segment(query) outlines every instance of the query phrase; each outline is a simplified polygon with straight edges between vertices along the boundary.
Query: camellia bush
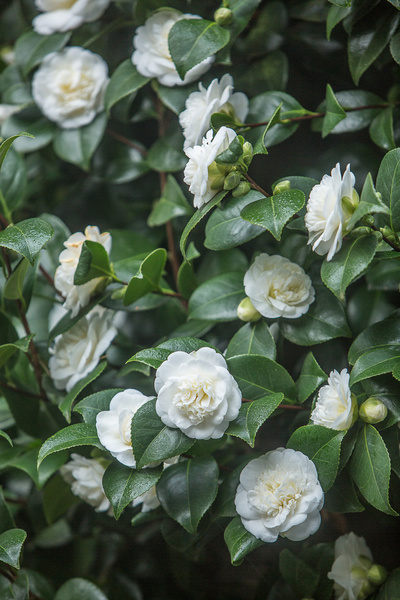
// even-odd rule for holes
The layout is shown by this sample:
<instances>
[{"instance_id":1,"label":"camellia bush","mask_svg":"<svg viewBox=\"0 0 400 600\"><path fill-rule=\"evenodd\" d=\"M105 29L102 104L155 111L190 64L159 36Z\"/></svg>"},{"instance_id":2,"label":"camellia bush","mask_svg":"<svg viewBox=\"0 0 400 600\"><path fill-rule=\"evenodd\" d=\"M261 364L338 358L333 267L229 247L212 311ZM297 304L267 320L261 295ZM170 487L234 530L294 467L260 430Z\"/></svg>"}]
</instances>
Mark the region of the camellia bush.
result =
<instances>
[{"instance_id":1,"label":"camellia bush","mask_svg":"<svg viewBox=\"0 0 400 600\"><path fill-rule=\"evenodd\" d=\"M393 600L400 597L399 511L400 331L400 0L223 0L222 4L209 0L4 0L0 13L0 264L0 600L225 600Z\"/></svg>"}]
</instances>

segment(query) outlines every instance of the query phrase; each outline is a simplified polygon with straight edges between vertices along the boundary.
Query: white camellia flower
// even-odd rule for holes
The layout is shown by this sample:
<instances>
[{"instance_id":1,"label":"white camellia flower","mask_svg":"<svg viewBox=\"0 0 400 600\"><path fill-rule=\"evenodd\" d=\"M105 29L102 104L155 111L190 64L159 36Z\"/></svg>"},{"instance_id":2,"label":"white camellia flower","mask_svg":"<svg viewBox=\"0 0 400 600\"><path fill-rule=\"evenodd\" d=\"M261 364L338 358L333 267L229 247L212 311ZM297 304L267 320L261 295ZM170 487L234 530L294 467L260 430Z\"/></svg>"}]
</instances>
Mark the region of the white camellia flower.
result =
<instances>
[{"instance_id":1,"label":"white camellia flower","mask_svg":"<svg viewBox=\"0 0 400 600\"><path fill-rule=\"evenodd\" d=\"M131 424L132 418L138 409L154 397L145 397L141 392L133 389L127 389L122 392L117 393L112 399L110 405L109 410L100 412L96 418L96 427L98 436L101 443L118 461L127 466L135 468L136 462L132 451L131 436Z\"/></svg>"},{"instance_id":2,"label":"white camellia flower","mask_svg":"<svg viewBox=\"0 0 400 600\"><path fill-rule=\"evenodd\" d=\"M107 64L101 56L79 47L68 47L59 52L54 52L47 55L34 75L32 82L32 92L35 103L46 117L64 129L78 128L90 123L104 108L104 93L109 81Z\"/></svg>"},{"instance_id":3,"label":"white camellia flower","mask_svg":"<svg viewBox=\"0 0 400 600\"><path fill-rule=\"evenodd\" d=\"M209 172L209 168L214 162L217 156L227 149L237 134L234 130L225 127L221 127L213 138L213 131L209 130L203 139L201 145L197 145L192 148L188 148L185 152L189 160L184 170L184 182L189 186L189 190L194 196L193 204L195 208L200 208L212 199L223 186L223 183L217 187L213 186L214 181Z\"/></svg>"},{"instance_id":4,"label":"white camellia flower","mask_svg":"<svg viewBox=\"0 0 400 600\"><path fill-rule=\"evenodd\" d=\"M91 22L101 17L109 5L111 0L35 0L36 8L43 13L33 19L32 24L34 30L41 35L50 35L57 32L66 32L77 28L86 22Z\"/></svg>"},{"instance_id":5,"label":"white camellia flower","mask_svg":"<svg viewBox=\"0 0 400 600\"><path fill-rule=\"evenodd\" d=\"M353 424L357 416L358 411L356 398L351 393L349 385L350 376L345 368L339 373L335 370L331 372L328 380L328 384L320 388L315 407L311 415L312 422L316 425L321 425L327 428L340 431L349 429Z\"/></svg>"},{"instance_id":6,"label":"white camellia flower","mask_svg":"<svg viewBox=\"0 0 400 600\"><path fill-rule=\"evenodd\" d=\"M60 390L65 389L68 393L75 384L91 372L97 365L101 357L107 349L118 331L112 324L113 313L98 305L68 330L55 338L54 347L49 349L50 354L49 365L50 376L56 388Z\"/></svg>"},{"instance_id":7,"label":"white camellia flower","mask_svg":"<svg viewBox=\"0 0 400 600\"><path fill-rule=\"evenodd\" d=\"M372 554L363 537L358 536L352 532L338 538L335 543L335 559L330 572L328 574L328 578L334 581L334 586L335 596L337 600L358 600L367 596L361 593L362 586L368 581L368 568L372 563Z\"/></svg>"},{"instance_id":8,"label":"white camellia flower","mask_svg":"<svg viewBox=\"0 0 400 600\"><path fill-rule=\"evenodd\" d=\"M103 277L95 278L82 285L75 285L74 280L75 272L78 265L83 243L87 240L96 242L102 244L109 255L111 250L112 240L111 236L108 232L100 233L98 227L94 226L87 226L84 233L78 232L72 234L64 244L66 249L61 252L59 256L60 265L56 270L54 280L54 284L57 289L65 299L64 308L71 311L71 317L76 316L81 308L88 304L91 296L95 291L104 281Z\"/></svg>"},{"instance_id":9,"label":"white camellia flower","mask_svg":"<svg viewBox=\"0 0 400 600\"><path fill-rule=\"evenodd\" d=\"M60 469L60 473L65 481L71 485L71 489L74 494L95 508L97 512L105 512L111 510L111 504L105 494L102 483L102 479L105 471L105 467L99 460L93 459L88 459L75 453L71 455L72 460L64 465Z\"/></svg>"},{"instance_id":10,"label":"white camellia flower","mask_svg":"<svg viewBox=\"0 0 400 600\"><path fill-rule=\"evenodd\" d=\"M169 427L178 428L189 437L197 439L216 439L222 437L230 422L237 417L241 404L242 397L238 385L228 370L225 359L213 349L205 347L189 354L181 351L171 353L167 360L163 362L156 372L155 389L158 394L156 405L156 410L162 421Z\"/></svg>"},{"instance_id":11,"label":"white camellia flower","mask_svg":"<svg viewBox=\"0 0 400 600\"><path fill-rule=\"evenodd\" d=\"M244 283L245 291L254 306L264 317L271 318L283 317L292 319L300 317L307 312L315 297L315 292L310 278L300 266L281 256L263 253L256 257L253 263L244 276Z\"/></svg>"},{"instance_id":12,"label":"white camellia flower","mask_svg":"<svg viewBox=\"0 0 400 600\"><path fill-rule=\"evenodd\" d=\"M203 84L199 82L199 91L192 92L188 97L185 104L186 108L179 116L179 120L185 138L184 149L201 144L202 138L209 129L211 115L218 112L225 112L241 122L246 118L248 110L248 97L243 93L239 92L233 93L233 80L230 74L225 74L218 83L218 79L214 79L208 87L204 88Z\"/></svg>"},{"instance_id":13,"label":"white camellia flower","mask_svg":"<svg viewBox=\"0 0 400 600\"><path fill-rule=\"evenodd\" d=\"M323 505L324 497L315 466L311 460L301 452L290 449L279 448L247 463L249 464L241 471L240 480L235 499L236 509L246 530L259 539L265 542L275 542L279 535L294 541L304 540L312 534L316 532L320 525L320 511Z\"/></svg>"},{"instance_id":14,"label":"white camellia flower","mask_svg":"<svg viewBox=\"0 0 400 600\"><path fill-rule=\"evenodd\" d=\"M319 255L327 255L327 262L341 249L343 236L347 233L346 226L358 203L358 193L354 190L355 176L350 170L350 165L348 165L342 179L339 162L329 175L324 175L320 183L312 188L307 205L307 212L305 216L305 224L309 234L308 244L312 244L312 249Z\"/></svg>"},{"instance_id":15,"label":"white camellia flower","mask_svg":"<svg viewBox=\"0 0 400 600\"><path fill-rule=\"evenodd\" d=\"M170 54L168 43L168 36L173 24L183 19L199 19L199 15L184 14L171 9L157 11L149 17L143 26L137 27L133 42L135 50L132 55L132 61L140 74L146 77L157 78L161 84L169 87L185 85L196 80L209 69L215 58L213 54L188 71L183 80L179 76Z\"/></svg>"}]
</instances>

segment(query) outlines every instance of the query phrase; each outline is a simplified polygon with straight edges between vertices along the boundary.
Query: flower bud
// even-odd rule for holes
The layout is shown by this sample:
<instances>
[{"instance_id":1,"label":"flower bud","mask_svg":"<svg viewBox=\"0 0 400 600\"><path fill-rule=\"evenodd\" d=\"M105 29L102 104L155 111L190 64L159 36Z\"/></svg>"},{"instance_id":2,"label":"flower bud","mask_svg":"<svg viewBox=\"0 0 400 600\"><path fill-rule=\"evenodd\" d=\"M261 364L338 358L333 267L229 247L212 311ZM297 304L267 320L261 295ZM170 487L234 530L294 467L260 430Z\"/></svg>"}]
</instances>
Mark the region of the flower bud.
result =
<instances>
[{"instance_id":1,"label":"flower bud","mask_svg":"<svg viewBox=\"0 0 400 600\"><path fill-rule=\"evenodd\" d=\"M359 411L359 415L361 419L367 423L371 424L375 424L380 422L384 420L387 416L388 412L387 408L383 402L377 398L370 397L360 406Z\"/></svg>"},{"instance_id":2,"label":"flower bud","mask_svg":"<svg viewBox=\"0 0 400 600\"><path fill-rule=\"evenodd\" d=\"M224 180L223 189L228 190L232 190L238 186L240 182L240 177L239 173L235 171L231 171L225 178Z\"/></svg>"},{"instance_id":3,"label":"flower bud","mask_svg":"<svg viewBox=\"0 0 400 600\"><path fill-rule=\"evenodd\" d=\"M341 205L345 218L344 224L345 226L350 219L353 214L359 203L359 198L358 194L354 188L351 196L343 196L341 199Z\"/></svg>"},{"instance_id":4,"label":"flower bud","mask_svg":"<svg viewBox=\"0 0 400 600\"><path fill-rule=\"evenodd\" d=\"M237 309L237 315L239 319L245 322L257 322L261 318L261 314L256 310L251 302L250 298L246 297L240 303Z\"/></svg>"},{"instance_id":5,"label":"flower bud","mask_svg":"<svg viewBox=\"0 0 400 600\"><path fill-rule=\"evenodd\" d=\"M273 195L276 195L289 190L291 189L291 183L289 180L285 180L280 182L274 187L273 191Z\"/></svg>"},{"instance_id":6,"label":"flower bud","mask_svg":"<svg viewBox=\"0 0 400 600\"><path fill-rule=\"evenodd\" d=\"M123 299L124 296L127 288L128 286L126 285L122 287L117 289L112 293L111 297L114 301L115 300Z\"/></svg>"},{"instance_id":7,"label":"flower bud","mask_svg":"<svg viewBox=\"0 0 400 600\"><path fill-rule=\"evenodd\" d=\"M238 197L246 195L250 190L251 188L250 184L246 181L241 181L237 187L232 191L232 196L234 197Z\"/></svg>"},{"instance_id":8,"label":"flower bud","mask_svg":"<svg viewBox=\"0 0 400 600\"><path fill-rule=\"evenodd\" d=\"M224 165L214 162L208 167L208 179L212 190L219 190L223 189L224 185L225 178L231 167L228 165Z\"/></svg>"},{"instance_id":9,"label":"flower bud","mask_svg":"<svg viewBox=\"0 0 400 600\"><path fill-rule=\"evenodd\" d=\"M364 225L370 227L374 225L375 223L375 221L373 215L368 214L363 217L362 221Z\"/></svg>"},{"instance_id":10,"label":"flower bud","mask_svg":"<svg viewBox=\"0 0 400 600\"><path fill-rule=\"evenodd\" d=\"M373 585L367 580L366 579L362 585L362 586L358 595L357 596L357 600L364 600L373 593L376 589L377 588Z\"/></svg>"},{"instance_id":11,"label":"flower bud","mask_svg":"<svg viewBox=\"0 0 400 600\"><path fill-rule=\"evenodd\" d=\"M231 24L233 20L233 12L229 8L225 8L221 7L222 8L217 9L214 14L214 19L217 24L221 26L226 26Z\"/></svg>"},{"instance_id":12,"label":"flower bud","mask_svg":"<svg viewBox=\"0 0 400 600\"><path fill-rule=\"evenodd\" d=\"M386 239L395 244L397 244L399 241L397 234L391 229L386 225L384 227L380 228L380 231Z\"/></svg>"},{"instance_id":13,"label":"flower bud","mask_svg":"<svg viewBox=\"0 0 400 600\"><path fill-rule=\"evenodd\" d=\"M374 564L370 567L367 573L368 581L373 585L378 586L382 585L385 581L387 577L387 570L382 565Z\"/></svg>"},{"instance_id":14,"label":"flower bud","mask_svg":"<svg viewBox=\"0 0 400 600\"><path fill-rule=\"evenodd\" d=\"M249 166L253 158L253 147L251 143L247 141L243 143L243 154L241 158L247 167L248 166Z\"/></svg>"},{"instance_id":15,"label":"flower bud","mask_svg":"<svg viewBox=\"0 0 400 600\"><path fill-rule=\"evenodd\" d=\"M360 237L367 236L365 235L370 235L372 231L371 228L363 226L355 228L351 232L351 236L355 238Z\"/></svg>"}]
</instances>

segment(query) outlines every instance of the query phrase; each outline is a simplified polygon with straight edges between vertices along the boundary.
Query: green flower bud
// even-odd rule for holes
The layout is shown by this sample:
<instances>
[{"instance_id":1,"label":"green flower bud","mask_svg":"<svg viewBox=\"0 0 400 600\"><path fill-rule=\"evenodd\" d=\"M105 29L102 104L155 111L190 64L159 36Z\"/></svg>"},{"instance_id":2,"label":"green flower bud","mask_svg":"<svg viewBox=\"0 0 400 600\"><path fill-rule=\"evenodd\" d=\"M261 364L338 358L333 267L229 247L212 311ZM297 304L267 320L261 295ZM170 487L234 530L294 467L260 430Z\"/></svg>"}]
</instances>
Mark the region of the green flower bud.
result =
<instances>
[{"instance_id":1,"label":"green flower bud","mask_svg":"<svg viewBox=\"0 0 400 600\"><path fill-rule=\"evenodd\" d=\"M358 595L357 596L357 600L364 600L375 591L376 587L373 585L367 580L365 580Z\"/></svg>"},{"instance_id":2,"label":"green flower bud","mask_svg":"<svg viewBox=\"0 0 400 600\"><path fill-rule=\"evenodd\" d=\"M372 232L371 228L363 226L355 228L351 232L351 236L355 238L360 237L367 236L365 235L370 235Z\"/></svg>"},{"instance_id":3,"label":"green flower bud","mask_svg":"<svg viewBox=\"0 0 400 600\"><path fill-rule=\"evenodd\" d=\"M380 231L386 239L395 244L399 244L399 239L396 233L386 225L384 227L380 228Z\"/></svg>"},{"instance_id":4,"label":"green flower bud","mask_svg":"<svg viewBox=\"0 0 400 600\"><path fill-rule=\"evenodd\" d=\"M223 189L228 190L232 190L238 186L240 182L241 178L239 173L235 171L231 171L225 178L224 180Z\"/></svg>"},{"instance_id":5,"label":"green flower bud","mask_svg":"<svg viewBox=\"0 0 400 600\"><path fill-rule=\"evenodd\" d=\"M365 579L366 581L366 570L361 566L357 563L351 569L351 578L357 580L361 580Z\"/></svg>"},{"instance_id":6,"label":"green flower bud","mask_svg":"<svg viewBox=\"0 0 400 600\"><path fill-rule=\"evenodd\" d=\"M253 147L251 143L246 141L243 145L243 153L242 157L241 157L246 166L249 166L252 161L253 157Z\"/></svg>"},{"instance_id":7,"label":"green flower bud","mask_svg":"<svg viewBox=\"0 0 400 600\"><path fill-rule=\"evenodd\" d=\"M362 220L363 224L370 227L374 225L375 223L375 221L373 215L365 215Z\"/></svg>"},{"instance_id":8,"label":"green flower bud","mask_svg":"<svg viewBox=\"0 0 400 600\"><path fill-rule=\"evenodd\" d=\"M350 219L353 214L359 203L359 198L358 194L354 188L351 197L347 196L343 196L341 199L341 203L342 209L344 213L345 219L345 226Z\"/></svg>"},{"instance_id":9,"label":"green flower bud","mask_svg":"<svg viewBox=\"0 0 400 600\"><path fill-rule=\"evenodd\" d=\"M208 167L208 179L212 190L219 190L223 189L226 175L230 172L231 166L229 165L225 165L214 162Z\"/></svg>"},{"instance_id":10,"label":"green flower bud","mask_svg":"<svg viewBox=\"0 0 400 600\"><path fill-rule=\"evenodd\" d=\"M217 9L214 14L214 19L217 24L221 26L226 26L231 24L233 20L233 12L229 8L225 8L221 7L222 8Z\"/></svg>"},{"instance_id":11,"label":"green flower bud","mask_svg":"<svg viewBox=\"0 0 400 600\"><path fill-rule=\"evenodd\" d=\"M383 584L387 578L388 573L386 569L382 565L374 564L369 569L367 574L368 580L372 585L379 586Z\"/></svg>"},{"instance_id":12,"label":"green flower bud","mask_svg":"<svg viewBox=\"0 0 400 600\"><path fill-rule=\"evenodd\" d=\"M283 192L287 191L291 189L291 183L289 180L285 180L280 182L274 187L273 191L273 195L276 195Z\"/></svg>"},{"instance_id":13,"label":"green flower bud","mask_svg":"<svg viewBox=\"0 0 400 600\"><path fill-rule=\"evenodd\" d=\"M232 196L234 197L238 197L246 195L250 190L251 188L250 184L246 181L241 181L237 187L232 191Z\"/></svg>"},{"instance_id":14,"label":"green flower bud","mask_svg":"<svg viewBox=\"0 0 400 600\"><path fill-rule=\"evenodd\" d=\"M112 293L111 298L115 300L123 299L127 288L129 286L124 286L122 287L117 289Z\"/></svg>"},{"instance_id":15,"label":"green flower bud","mask_svg":"<svg viewBox=\"0 0 400 600\"><path fill-rule=\"evenodd\" d=\"M359 562L364 569L367 570L372 566L372 562L367 556L361 555L358 558Z\"/></svg>"},{"instance_id":16,"label":"green flower bud","mask_svg":"<svg viewBox=\"0 0 400 600\"><path fill-rule=\"evenodd\" d=\"M362 404L359 409L359 415L361 419L367 423L371 424L375 424L380 422L384 420L387 416L388 412L387 408L383 402L377 398L371 397L364 402Z\"/></svg>"},{"instance_id":17,"label":"green flower bud","mask_svg":"<svg viewBox=\"0 0 400 600\"><path fill-rule=\"evenodd\" d=\"M261 318L261 314L256 310L251 302L250 298L246 297L240 303L237 309L237 315L239 319L245 322L257 322Z\"/></svg>"}]
</instances>

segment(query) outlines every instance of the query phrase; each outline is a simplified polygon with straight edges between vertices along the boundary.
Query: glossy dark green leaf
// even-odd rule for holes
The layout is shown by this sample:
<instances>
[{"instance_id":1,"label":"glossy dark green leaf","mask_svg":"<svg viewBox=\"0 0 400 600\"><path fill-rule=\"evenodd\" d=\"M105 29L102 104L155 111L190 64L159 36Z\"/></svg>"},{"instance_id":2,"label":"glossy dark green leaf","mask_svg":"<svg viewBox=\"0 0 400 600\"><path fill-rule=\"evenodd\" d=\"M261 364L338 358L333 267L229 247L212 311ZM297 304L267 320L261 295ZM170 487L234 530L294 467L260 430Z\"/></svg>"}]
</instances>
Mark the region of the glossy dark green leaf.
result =
<instances>
[{"instance_id":1,"label":"glossy dark green leaf","mask_svg":"<svg viewBox=\"0 0 400 600\"><path fill-rule=\"evenodd\" d=\"M229 370L239 385L244 399L256 400L265 396L278 393L283 393L286 399L290 401L294 401L296 393L294 381L284 367L265 356L251 355L234 356L227 360Z\"/></svg>"},{"instance_id":2,"label":"glossy dark green leaf","mask_svg":"<svg viewBox=\"0 0 400 600\"><path fill-rule=\"evenodd\" d=\"M90 168L90 164L92 156L102 140L107 124L107 118L105 113L101 113L89 124L79 128L73 129L58 129L55 135L53 144L55 153L63 160L78 166L87 172Z\"/></svg>"},{"instance_id":3,"label":"glossy dark green leaf","mask_svg":"<svg viewBox=\"0 0 400 600\"><path fill-rule=\"evenodd\" d=\"M299 378L296 383L298 401L302 403L309 398L322 383L326 381L328 377L318 364L312 352L309 352L305 358Z\"/></svg>"},{"instance_id":4,"label":"glossy dark green leaf","mask_svg":"<svg viewBox=\"0 0 400 600\"><path fill-rule=\"evenodd\" d=\"M293 590L301 597L312 597L318 584L319 576L318 572L311 568L302 560L296 556L288 549L284 549L279 556L279 570L282 576L290 585Z\"/></svg>"},{"instance_id":5,"label":"glossy dark green leaf","mask_svg":"<svg viewBox=\"0 0 400 600\"><path fill-rule=\"evenodd\" d=\"M318 478L325 493L333 485L338 471L341 445L343 439L346 432L333 430L327 428L322 426L310 424L306 426L300 427L293 433L288 442L287 447L301 452L309 457L314 463L318 472Z\"/></svg>"},{"instance_id":6,"label":"glossy dark green leaf","mask_svg":"<svg viewBox=\"0 0 400 600\"><path fill-rule=\"evenodd\" d=\"M390 458L386 447L378 431L371 425L365 425L360 431L358 437L349 465L351 477L366 500L373 506L379 510L387 514L396 516L397 514L391 507L389 502Z\"/></svg>"},{"instance_id":7,"label":"glossy dark green leaf","mask_svg":"<svg viewBox=\"0 0 400 600\"><path fill-rule=\"evenodd\" d=\"M389 214L389 208L382 202L381 198L377 193L374 186L370 172L368 173L363 186L360 202L356 208L356 209L351 217L347 226L351 230L364 215L378 213Z\"/></svg>"},{"instance_id":8,"label":"glossy dark green leaf","mask_svg":"<svg viewBox=\"0 0 400 600\"><path fill-rule=\"evenodd\" d=\"M8 530L16 527L15 524L14 519L9 506L4 496L2 488L0 486L0 533L3 533Z\"/></svg>"},{"instance_id":9,"label":"glossy dark green leaf","mask_svg":"<svg viewBox=\"0 0 400 600\"><path fill-rule=\"evenodd\" d=\"M351 374L351 385L366 379L394 371L394 370L398 371L400 364L400 345L395 345L391 344L382 347L367 351L358 358L354 364Z\"/></svg>"},{"instance_id":10,"label":"glossy dark green leaf","mask_svg":"<svg viewBox=\"0 0 400 600\"><path fill-rule=\"evenodd\" d=\"M284 396L283 393L276 393L248 402L243 403L239 411L238 417L230 423L225 433L238 437L246 442L252 447L254 447L256 434L261 426L271 414L272 414L282 401Z\"/></svg>"},{"instance_id":11,"label":"glossy dark green leaf","mask_svg":"<svg viewBox=\"0 0 400 600\"><path fill-rule=\"evenodd\" d=\"M112 75L106 90L104 100L105 107L108 112L118 101L135 92L145 85L150 79L140 74L132 63L131 59L127 59L119 65Z\"/></svg>"},{"instance_id":12,"label":"glossy dark green leaf","mask_svg":"<svg viewBox=\"0 0 400 600\"><path fill-rule=\"evenodd\" d=\"M59 588L54 597L54 600L108 600L104 593L95 585L91 582L85 579L79 578L73 578L68 580Z\"/></svg>"},{"instance_id":13,"label":"glossy dark green leaf","mask_svg":"<svg viewBox=\"0 0 400 600\"><path fill-rule=\"evenodd\" d=\"M348 356L349 362L354 365L357 360L367 353L386 349L390 347L395 350L400 346L400 324L396 313L378 323L372 325L363 331L356 339L350 348Z\"/></svg>"},{"instance_id":14,"label":"glossy dark green leaf","mask_svg":"<svg viewBox=\"0 0 400 600\"><path fill-rule=\"evenodd\" d=\"M139 471L125 466L117 462L113 462L107 467L102 480L104 490L113 508L115 518L119 519L125 507L129 505L136 498L145 493L157 483L162 473L163 469L162 464L158 467L146 469Z\"/></svg>"},{"instance_id":15,"label":"glossy dark green leaf","mask_svg":"<svg viewBox=\"0 0 400 600\"><path fill-rule=\"evenodd\" d=\"M102 277L113 277L113 273L110 264L108 253L103 245L95 241L85 240L82 246L78 264L77 264L74 277L74 285L81 285L95 278Z\"/></svg>"},{"instance_id":16,"label":"glossy dark green leaf","mask_svg":"<svg viewBox=\"0 0 400 600\"><path fill-rule=\"evenodd\" d=\"M332 130L336 125L346 117L346 113L342 107L339 103L333 91L331 86L327 83L326 94L326 104L325 115L323 119L322 128L322 138L326 137Z\"/></svg>"},{"instance_id":17,"label":"glossy dark green leaf","mask_svg":"<svg viewBox=\"0 0 400 600\"><path fill-rule=\"evenodd\" d=\"M390 51L394 60L399 64L400 64L400 33L396 33L392 38L390 42Z\"/></svg>"},{"instance_id":18,"label":"glossy dark green leaf","mask_svg":"<svg viewBox=\"0 0 400 600\"><path fill-rule=\"evenodd\" d=\"M354 484L346 469L341 472L336 479L333 485L325 495L325 499L324 506L328 511L341 514L342 513L362 512L366 509L361 503L357 495Z\"/></svg>"},{"instance_id":19,"label":"glossy dark green leaf","mask_svg":"<svg viewBox=\"0 0 400 600\"><path fill-rule=\"evenodd\" d=\"M390 223L393 230L400 231L400 149L398 148L386 153L379 168L376 184L376 190L381 193L383 202L389 207L391 212L390 217Z\"/></svg>"},{"instance_id":20,"label":"glossy dark green leaf","mask_svg":"<svg viewBox=\"0 0 400 600\"><path fill-rule=\"evenodd\" d=\"M243 154L243 146L240 140L243 142L243 138L240 136L236 136L229 145L229 147L217 156L215 162L219 164L226 165L235 165L239 160Z\"/></svg>"},{"instance_id":21,"label":"glossy dark green leaf","mask_svg":"<svg viewBox=\"0 0 400 600\"><path fill-rule=\"evenodd\" d=\"M103 448L99 441L95 425L84 423L78 423L59 430L59 431L45 441L40 450L38 457L38 466L49 455L62 450L76 447L77 446L94 446L101 449Z\"/></svg>"},{"instance_id":22,"label":"glossy dark green leaf","mask_svg":"<svg viewBox=\"0 0 400 600\"><path fill-rule=\"evenodd\" d=\"M51 35L40 35L34 31L28 31L19 37L15 45L15 52L16 60L24 76L26 76L35 66L39 65L46 56L52 52L60 51L67 43L71 35L71 32L61 33L55 33Z\"/></svg>"},{"instance_id":23,"label":"glossy dark green leaf","mask_svg":"<svg viewBox=\"0 0 400 600\"><path fill-rule=\"evenodd\" d=\"M43 246L49 241L53 234L53 228L48 222L43 219L37 218L31 218L9 226L4 230L0 232L0 246L16 251L23 256L33 265L38 254Z\"/></svg>"},{"instance_id":24,"label":"glossy dark green leaf","mask_svg":"<svg viewBox=\"0 0 400 600\"><path fill-rule=\"evenodd\" d=\"M275 360L276 356L276 347L274 339L266 322L262 319L254 324L248 323L241 327L233 337L228 346L225 356L226 358L246 354L257 354Z\"/></svg>"},{"instance_id":25,"label":"glossy dark green leaf","mask_svg":"<svg viewBox=\"0 0 400 600\"><path fill-rule=\"evenodd\" d=\"M226 45L230 41L230 36L229 32L212 21L208 21L203 19L182 19L174 24L169 33L168 40L168 44L171 57L181 78L184 79L187 72L195 66L215 53Z\"/></svg>"},{"instance_id":26,"label":"glossy dark green leaf","mask_svg":"<svg viewBox=\"0 0 400 600\"><path fill-rule=\"evenodd\" d=\"M38 489L41 489L46 482L66 461L68 457L68 453L64 452L59 452L49 456L44 459L38 469L37 464L39 449L40 448L36 447L23 452L12 460L10 464L13 467L25 472L33 481Z\"/></svg>"},{"instance_id":27,"label":"glossy dark green leaf","mask_svg":"<svg viewBox=\"0 0 400 600\"><path fill-rule=\"evenodd\" d=\"M370 126L369 131L372 141L382 148L387 151L394 149L396 145L394 138L393 119L393 107L388 107L380 112L373 120Z\"/></svg>"},{"instance_id":28,"label":"glossy dark green leaf","mask_svg":"<svg viewBox=\"0 0 400 600\"><path fill-rule=\"evenodd\" d=\"M4 161L1 166L0 175L0 192L3 196L6 206L2 207L2 211L8 219L11 213L19 206L23 199L26 190L27 180L27 170L25 162L22 156L12 148L10 148Z\"/></svg>"},{"instance_id":29,"label":"glossy dark green leaf","mask_svg":"<svg viewBox=\"0 0 400 600\"><path fill-rule=\"evenodd\" d=\"M150 148L147 157L147 162L150 168L159 172L174 172L183 170L188 160L183 151L183 136L180 130L176 129L169 129L163 137L159 137Z\"/></svg>"},{"instance_id":30,"label":"glossy dark green leaf","mask_svg":"<svg viewBox=\"0 0 400 600\"><path fill-rule=\"evenodd\" d=\"M148 255L141 263L137 274L131 278L125 293L123 301L125 306L133 303L146 294L156 290L159 288L160 280L163 272L167 257L166 249L158 248Z\"/></svg>"},{"instance_id":31,"label":"glossy dark green leaf","mask_svg":"<svg viewBox=\"0 0 400 600\"><path fill-rule=\"evenodd\" d=\"M99 377L106 367L108 362L104 361L96 366L87 376L79 380L74 386L67 394L59 405L60 410L69 424L71 421L71 414L72 406L75 400L82 390L86 387L92 382Z\"/></svg>"},{"instance_id":32,"label":"glossy dark green leaf","mask_svg":"<svg viewBox=\"0 0 400 600\"><path fill-rule=\"evenodd\" d=\"M26 538L26 532L21 529L11 529L0 534L0 561L18 569L20 568L19 562L22 546Z\"/></svg>"},{"instance_id":33,"label":"glossy dark green leaf","mask_svg":"<svg viewBox=\"0 0 400 600\"><path fill-rule=\"evenodd\" d=\"M179 430L170 428L165 425L155 411L155 400L149 400L136 412L132 419L132 447L136 462L137 469L140 469L152 463L164 460L183 453L187 451L193 444L195 440L188 437Z\"/></svg>"},{"instance_id":34,"label":"glossy dark green leaf","mask_svg":"<svg viewBox=\"0 0 400 600\"><path fill-rule=\"evenodd\" d=\"M33 138L34 136L32 134L25 132L21 132L8 138L1 143L0 148L0 168L1 168L9 150L10 150L11 146L18 138L23 137Z\"/></svg>"},{"instance_id":35,"label":"glossy dark green leaf","mask_svg":"<svg viewBox=\"0 0 400 600\"><path fill-rule=\"evenodd\" d=\"M326 22L326 27L327 39L329 40L334 27L349 15L351 9L347 0L337 0L337 4L335 1L335 5L330 7L327 17Z\"/></svg>"},{"instance_id":36,"label":"glossy dark green leaf","mask_svg":"<svg viewBox=\"0 0 400 600\"><path fill-rule=\"evenodd\" d=\"M191 458L173 465L164 471L157 485L157 494L162 506L169 516L178 522L187 531L192 534L196 533L200 520L212 504L216 497L218 489L218 477L219 473L218 466L214 458L208 455Z\"/></svg>"},{"instance_id":37,"label":"glossy dark green leaf","mask_svg":"<svg viewBox=\"0 0 400 600\"><path fill-rule=\"evenodd\" d=\"M255 537L245 529L239 516L236 516L229 524L226 528L224 534L224 539L230 554L232 565L239 565L248 554L257 548L263 545L263 542Z\"/></svg>"},{"instance_id":38,"label":"glossy dark green leaf","mask_svg":"<svg viewBox=\"0 0 400 600\"><path fill-rule=\"evenodd\" d=\"M289 190L267 198L263 198L246 206L241 212L241 217L245 220L251 223L265 228L279 241L284 227L291 217L295 215L303 206L305 201L304 193L299 190Z\"/></svg>"},{"instance_id":39,"label":"glossy dark green leaf","mask_svg":"<svg viewBox=\"0 0 400 600\"><path fill-rule=\"evenodd\" d=\"M28 352L29 348L29 344L34 334L30 334L30 335L15 341L11 343L0 345L0 368L2 368L16 351Z\"/></svg>"},{"instance_id":40,"label":"glossy dark green leaf","mask_svg":"<svg viewBox=\"0 0 400 600\"><path fill-rule=\"evenodd\" d=\"M179 216L183 216L192 215L193 209L189 204L176 180L172 175L168 175L167 182L163 190L162 197L155 203L148 219L148 224L150 227L159 226Z\"/></svg>"},{"instance_id":41,"label":"glossy dark green leaf","mask_svg":"<svg viewBox=\"0 0 400 600\"><path fill-rule=\"evenodd\" d=\"M336 92L335 96L337 100L346 112L346 117L335 126L331 133L337 134L360 130L370 125L374 117L378 115L381 110L380 106L385 104L383 99L371 92L355 89L357 90L347 90ZM312 129L318 131L322 131L323 118L313 120L312 125ZM326 108L326 102L324 101L317 107L317 111L324 112Z\"/></svg>"},{"instance_id":42,"label":"glossy dark green leaf","mask_svg":"<svg viewBox=\"0 0 400 600\"><path fill-rule=\"evenodd\" d=\"M281 120L292 117L304 115L304 110L300 104L291 96L283 92L271 91L256 96L251 99L249 105L249 113L246 119L246 123L263 123L263 125L253 128L246 133L246 139L254 145L265 130L265 126L272 117L278 107L282 104L280 114ZM269 148L274 145L283 141L292 135L298 129L299 123L294 121L275 125L269 130L264 141L265 145Z\"/></svg>"},{"instance_id":43,"label":"glossy dark green leaf","mask_svg":"<svg viewBox=\"0 0 400 600\"><path fill-rule=\"evenodd\" d=\"M222 274L212 278L200 285L193 293L189 301L189 315L191 319L200 319L214 321L229 321L237 318L237 308L240 302L245 296L243 285L243 274L236 272Z\"/></svg>"},{"instance_id":44,"label":"glossy dark green leaf","mask_svg":"<svg viewBox=\"0 0 400 600\"><path fill-rule=\"evenodd\" d=\"M115 395L124 390L121 388L116 388L114 389L109 389L97 392L88 396L76 404L73 410L81 415L87 424L95 425L96 419L98 413L109 409L109 407L111 400Z\"/></svg>"},{"instance_id":45,"label":"glossy dark green leaf","mask_svg":"<svg viewBox=\"0 0 400 600\"><path fill-rule=\"evenodd\" d=\"M168 357L172 352L179 351L190 353L204 347L211 347L208 343L196 338L182 337L177 338L173 338L161 343L161 344L154 348L147 349L140 351L130 358L127 362L135 361L142 362L154 368L158 368Z\"/></svg>"}]
</instances>

